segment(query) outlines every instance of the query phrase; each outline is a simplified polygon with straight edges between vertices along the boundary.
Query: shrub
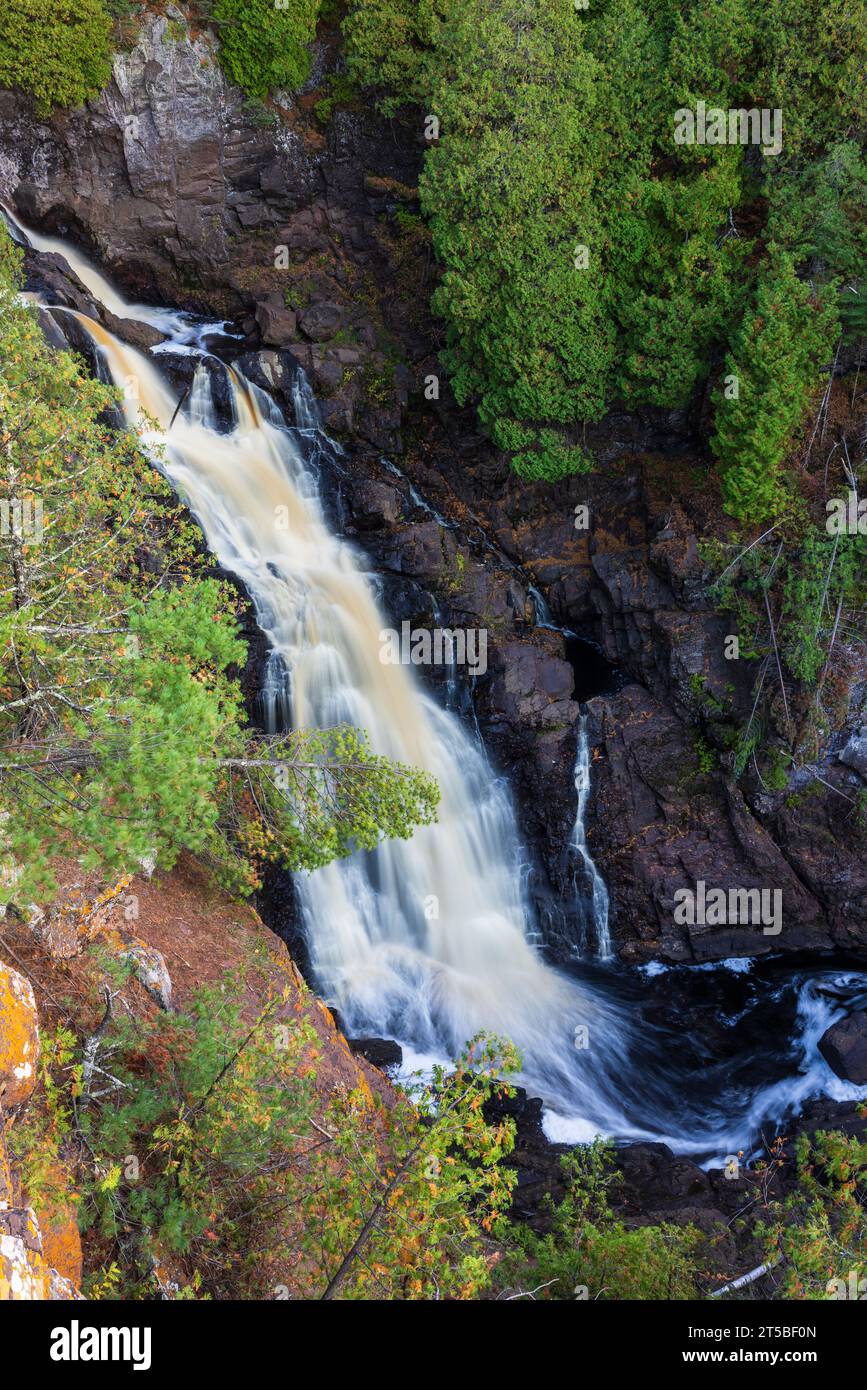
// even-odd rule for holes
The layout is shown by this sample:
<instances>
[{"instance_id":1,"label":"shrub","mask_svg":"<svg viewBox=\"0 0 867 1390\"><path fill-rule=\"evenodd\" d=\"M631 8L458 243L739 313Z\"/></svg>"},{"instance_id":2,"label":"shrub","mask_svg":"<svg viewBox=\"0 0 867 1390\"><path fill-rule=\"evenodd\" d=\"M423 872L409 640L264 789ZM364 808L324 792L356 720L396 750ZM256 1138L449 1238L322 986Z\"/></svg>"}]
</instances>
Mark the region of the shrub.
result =
<instances>
[{"instance_id":1,"label":"shrub","mask_svg":"<svg viewBox=\"0 0 867 1390\"><path fill-rule=\"evenodd\" d=\"M783 1273L779 1296L787 1299L810 1300L862 1298L867 1278L867 1143L838 1131L800 1136L796 1144L797 1187L758 1229L766 1241L768 1259L783 1256Z\"/></svg>"},{"instance_id":2,"label":"shrub","mask_svg":"<svg viewBox=\"0 0 867 1390\"><path fill-rule=\"evenodd\" d=\"M52 105L75 106L95 95L107 82L111 73L111 20L101 0L4 0L0 13L0 85L20 88L34 95L38 114L46 114Z\"/></svg>"},{"instance_id":3,"label":"shrub","mask_svg":"<svg viewBox=\"0 0 867 1390\"><path fill-rule=\"evenodd\" d=\"M564 1157L562 1165L569 1181L567 1195L557 1207L551 1207L551 1229L544 1234L502 1222L496 1229L508 1252L497 1268L497 1286L501 1291L535 1291L537 1299L677 1300L697 1297L695 1254L702 1238L693 1227L681 1228L666 1224L628 1229L611 1212L608 1193L619 1177L612 1167L613 1146L599 1140Z\"/></svg>"},{"instance_id":4,"label":"shrub","mask_svg":"<svg viewBox=\"0 0 867 1390\"><path fill-rule=\"evenodd\" d=\"M271 90L282 88L295 89L301 86L309 74L311 64L310 45L315 35L320 0L286 0L280 8L271 0L217 0L211 15L219 30L220 58L229 76L252 97L264 99Z\"/></svg>"},{"instance_id":5,"label":"shrub","mask_svg":"<svg viewBox=\"0 0 867 1390\"><path fill-rule=\"evenodd\" d=\"M440 1067L416 1099L395 1092L386 1107L362 1081L351 1092L337 1086L326 1101L318 1084L319 1035L289 994L261 997L252 1019L243 976L197 992L187 1008L141 1019L112 1008L98 1033L82 1044L65 1030L47 1040L39 1090L13 1137L13 1151L30 1192L42 1192L60 1150L78 1152L79 1225L93 1233L88 1248L104 1268L89 1284L89 1293L110 1297L153 1297L155 1262L169 1251L184 1281L182 1297L274 1297L274 1286L289 1278L293 1297L413 1299L474 1296L488 1283L488 1234L495 1217L509 1205L512 1174L499 1165L514 1141L511 1122L487 1124L481 1106L518 1060L509 1046L479 1038L447 1073Z\"/></svg>"}]
</instances>

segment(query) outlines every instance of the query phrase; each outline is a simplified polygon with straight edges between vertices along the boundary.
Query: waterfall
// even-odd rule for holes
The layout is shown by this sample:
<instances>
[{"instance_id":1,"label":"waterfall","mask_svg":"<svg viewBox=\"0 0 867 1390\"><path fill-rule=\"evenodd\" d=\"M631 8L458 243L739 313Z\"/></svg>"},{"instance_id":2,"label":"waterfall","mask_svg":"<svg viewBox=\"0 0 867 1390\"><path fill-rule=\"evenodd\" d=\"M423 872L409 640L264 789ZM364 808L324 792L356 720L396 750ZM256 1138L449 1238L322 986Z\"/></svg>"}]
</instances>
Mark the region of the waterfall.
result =
<instances>
[{"instance_id":1,"label":"waterfall","mask_svg":"<svg viewBox=\"0 0 867 1390\"><path fill-rule=\"evenodd\" d=\"M159 424L142 441L198 519L217 558L244 582L273 651L266 699L275 716L284 698L297 728L348 723L367 731L374 751L433 773L442 792L437 824L297 878L312 967L323 995L338 1007L351 1030L397 1038L415 1053L448 1058L481 1029L511 1038L523 1053L525 1083L569 1111L586 1115L589 1129L620 1127L614 1049L627 1028L611 1003L546 965L528 938L525 860L506 783L493 774L482 749L457 718L425 695L408 666L383 663L381 635L388 625L352 549L327 529L310 460L328 445L317 426L304 384L299 384L303 428L287 428L270 398L233 370L228 378L236 425L219 433L209 370L199 364L186 402L175 419L176 397L150 360L83 315L76 315L95 343L113 380L124 383L128 423L140 425L140 409ZM593 1065L576 1065L575 1031L580 1025L596 1033Z\"/></svg>"},{"instance_id":2,"label":"waterfall","mask_svg":"<svg viewBox=\"0 0 867 1390\"><path fill-rule=\"evenodd\" d=\"M4 204L0 203L0 210L13 238L18 242L44 254L58 255L64 259L77 278L94 300L116 318L138 320L169 336L173 343L181 345L194 344L200 346L209 334L223 332L226 326L225 322L201 323L188 314L175 310L128 301L98 269L85 256L66 240L41 234L21 222Z\"/></svg>"},{"instance_id":3,"label":"waterfall","mask_svg":"<svg viewBox=\"0 0 867 1390\"><path fill-rule=\"evenodd\" d=\"M590 772L591 762L586 713L581 713L578 725L578 739L574 780L578 798L576 817L572 840L572 846L578 855L590 888L590 927L595 935L597 953L601 959L609 959L612 955L608 923L609 913L609 897L606 885L588 850L585 825L585 814L590 792Z\"/></svg>"},{"instance_id":4,"label":"waterfall","mask_svg":"<svg viewBox=\"0 0 867 1390\"><path fill-rule=\"evenodd\" d=\"M352 548L329 530L320 500L319 463L326 457L343 466L322 428L314 396L300 373L294 391L295 424L290 428L269 398L233 368L200 363L182 405L153 361L83 314L64 309L82 324L112 381L124 388L123 412L150 455L201 524L212 553L245 584L271 648L262 706L269 727L326 727L345 722L367 731L374 751L428 771L438 779L442 796L437 824L296 878L312 967L323 996L340 1008L350 1030L396 1038L415 1057L452 1058L478 1030L510 1037L524 1057L520 1082L545 1101L548 1135L577 1142L601 1133L624 1138L662 1138L678 1151L719 1156L743 1148L762 1120L825 1090L843 1098L864 1092L832 1081L815 1045L822 1014L809 1001L826 987L796 974L766 997L798 1000L795 1054L783 1038L771 1081L753 1079L754 1057L714 1064L700 1048L691 1061L688 1036L641 1020L641 982L634 973L601 971L589 961L568 974L548 966L536 950L525 888L528 868L507 786L491 769L477 734L424 693L410 667L380 661L383 618L369 578ZM608 956L607 893L586 846L584 818L589 792L589 740L582 716L575 773L579 803L572 843L590 882L598 955ZM127 304L81 256L60 243L26 234L32 245L61 252L95 296L118 316L168 325L171 311ZM195 353L206 327L178 314L171 346ZM212 393L213 370L225 372L232 422L219 419ZM838 987L857 999L863 976Z\"/></svg>"}]
</instances>

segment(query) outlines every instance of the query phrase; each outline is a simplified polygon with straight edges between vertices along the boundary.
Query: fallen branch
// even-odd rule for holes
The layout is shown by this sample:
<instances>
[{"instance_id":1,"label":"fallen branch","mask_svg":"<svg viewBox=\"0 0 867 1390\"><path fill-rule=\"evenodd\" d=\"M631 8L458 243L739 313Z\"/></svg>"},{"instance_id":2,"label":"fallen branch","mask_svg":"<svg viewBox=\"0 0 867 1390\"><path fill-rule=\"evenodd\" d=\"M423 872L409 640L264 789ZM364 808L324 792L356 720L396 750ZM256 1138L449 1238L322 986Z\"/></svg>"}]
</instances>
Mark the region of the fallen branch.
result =
<instances>
[{"instance_id":1,"label":"fallen branch","mask_svg":"<svg viewBox=\"0 0 867 1390\"><path fill-rule=\"evenodd\" d=\"M756 1281L782 1262L782 1255L777 1255L772 1259L763 1263L757 1267L720 1288L711 1292L710 1297L717 1298L746 1286Z\"/></svg>"},{"instance_id":2,"label":"fallen branch","mask_svg":"<svg viewBox=\"0 0 867 1390\"><path fill-rule=\"evenodd\" d=\"M781 523L778 522L770 528L743 550L727 568L717 578L710 587L716 587L722 580L735 566L745 555L768 536L774 532Z\"/></svg>"},{"instance_id":3,"label":"fallen branch","mask_svg":"<svg viewBox=\"0 0 867 1390\"><path fill-rule=\"evenodd\" d=\"M791 723L781 663L777 641L775 626L771 612L767 588L764 592L765 604L769 623L778 673L787 725L791 729Z\"/></svg>"},{"instance_id":4,"label":"fallen branch","mask_svg":"<svg viewBox=\"0 0 867 1390\"><path fill-rule=\"evenodd\" d=\"M103 991L106 1001L106 1009L102 1020L97 1029L86 1038L83 1050L82 1085L82 1095L85 1101L88 1099L89 1087L95 1069L102 1070L96 1066L96 1059L101 1041L112 1016L112 1009L113 997L108 987L103 985Z\"/></svg>"},{"instance_id":5,"label":"fallen branch","mask_svg":"<svg viewBox=\"0 0 867 1390\"><path fill-rule=\"evenodd\" d=\"M542 1290L547 1288L560 1281L556 1278L542 1284L531 1290L521 1291L506 1295L502 1295L500 1301L511 1301L523 1298L529 1298L535 1301L535 1295Z\"/></svg>"}]
</instances>

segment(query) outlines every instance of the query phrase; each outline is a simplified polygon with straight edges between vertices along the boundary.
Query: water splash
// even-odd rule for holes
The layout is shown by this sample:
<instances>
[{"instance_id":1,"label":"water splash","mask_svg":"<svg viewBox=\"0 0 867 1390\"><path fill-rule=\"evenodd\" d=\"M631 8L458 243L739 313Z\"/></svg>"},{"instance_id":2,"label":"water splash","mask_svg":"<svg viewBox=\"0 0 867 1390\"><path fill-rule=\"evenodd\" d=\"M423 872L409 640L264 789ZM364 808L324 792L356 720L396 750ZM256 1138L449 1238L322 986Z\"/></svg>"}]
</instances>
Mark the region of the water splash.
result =
<instances>
[{"instance_id":1,"label":"water splash","mask_svg":"<svg viewBox=\"0 0 867 1390\"><path fill-rule=\"evenodd\" d=\"M77 312L114 381L138 384L124 404L128 422L140 426L139 406L158 424L143 442L202 524L211 549L246 585L273 651L274 721L278 720L277 680L295 726L326 726L345 721L368 730L375 750L434 773L443 789L440 821L412 836L297 878L313 967L324 994L340 1007L351 1029L395 1037L419 1055L449 1057L480 1027L512 1037L524 1054L523 1083L548 1103L547 1125L552 1137L586 1139L599 1132L626 1138L662 1138L679 1152L720 1154L743 1146L758 1124L815 1094L867 1094L832 1082L815 1045L823 1029L865 985L863 975L840 978L836 1000L806 977L792 977L787 987L797 1001L795 1034L771 1084L757 1085L748 1074L752 1059L715 1063L690 1091L681 1038L640 1022L640 1011L625 985L632 976L585 968L579 978L548 968L535 949L525 890L526 864L507 787L490 769L479 741L417 687L411 669L379 662L379 634L385 625L366 575L351 549L329 531L321 507L317 472L320 459L337 455L321 429L316 401L302 375L295 384L295 428L288 428L269 397L229 368L233 420L227 430L216 417L208 370L200 366L183 410L150 360ZM607 894L587 850L583 824L590 779L582 773L574 845L596 886L599 952L607 953ZM114 298L120 315L154 323L164 312ZM115 293L95 270L87 287L103 301ZM577 768L590 765L586 721L581 722ZM60 242L56 248L75 266L70 249Z\"/></svg>"}]
</instances>

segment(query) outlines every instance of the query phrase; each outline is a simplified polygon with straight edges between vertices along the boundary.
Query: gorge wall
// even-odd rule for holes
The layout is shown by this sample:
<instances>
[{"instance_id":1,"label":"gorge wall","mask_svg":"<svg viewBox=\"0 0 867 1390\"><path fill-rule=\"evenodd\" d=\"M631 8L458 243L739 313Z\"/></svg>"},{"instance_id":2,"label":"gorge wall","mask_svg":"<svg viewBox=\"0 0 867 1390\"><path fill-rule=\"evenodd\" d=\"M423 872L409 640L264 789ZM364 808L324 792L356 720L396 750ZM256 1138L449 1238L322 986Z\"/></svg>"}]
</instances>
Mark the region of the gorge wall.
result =
<instances>
[{"instance_id":1,"label":"gorge wall","mask_svg":"<svg viewBox=\"0 0 867 1390\"><path fill-rule=\"evenodd\" d=\"M39 120L19 94L0 92L0 196L34 227L76 239L130 295L233 319L245 370L291 408L288 388L293 359L304 367L321 402L325 426L346 448L331 488L335 516L382 576L384 604L394 620L487 628L489 672L475 684L475 708L492 759L513 781L523 834L537 854L535 891L552 947L570 952L571 922L558 903L581 889L571 841L576 802L573 780L579 700L589 705L594 753L588 841L611 892L611 934L626 960L698 961L777 950L867 948L867 870L856 798L867 782L867 687L863 650L854 652L847 714L812 764L770 790L750 768L736 785L727 766L722 724L750 716L748 664L725 659L730 620L713 606L701 540L713 529L715 505L698 444L705 401L686 412L614 412L587 434L599 469L556 485L519 482L480 434L473 413L455 406L436 360L443 333L427 308L437 269L417 209L416 185L424 149L420 121L388 121L352 102L316 115L323 74L340 62L338 37L323 30L312 79L300 96L263 115L224 80L210 36L190 32L173 7L149 17L131 49L117 57L110 87L88 107ZM677 925L673 894L701 880L723 888L775 887L783 891L784 931L767 937L759 929ZM62 262L42 255L33 269L48 298L95 310ZM592 647L577 645L558 626L587 637L619 674L615 681ZM555 626L541 626L533 588L545 595ZM140 327L109 325L142 345ZM590 510L586 530L575 525L582 505ZM439 400L427 399L432 376L440 382Z\"/></svg>"}]
</instances>

